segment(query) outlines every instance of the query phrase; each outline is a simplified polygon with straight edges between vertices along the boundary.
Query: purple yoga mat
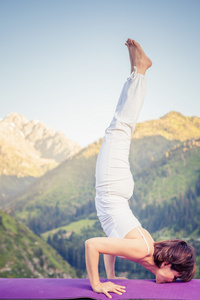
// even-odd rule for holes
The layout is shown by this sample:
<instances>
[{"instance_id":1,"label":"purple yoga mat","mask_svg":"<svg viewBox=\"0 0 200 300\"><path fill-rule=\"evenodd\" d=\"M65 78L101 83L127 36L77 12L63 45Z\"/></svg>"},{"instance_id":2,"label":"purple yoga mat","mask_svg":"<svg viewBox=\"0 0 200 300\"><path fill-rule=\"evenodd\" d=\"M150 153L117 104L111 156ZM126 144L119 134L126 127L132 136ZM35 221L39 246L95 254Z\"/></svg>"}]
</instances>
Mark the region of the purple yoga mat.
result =
<instances>
[{"instance_id":1,"label":"purple yoga mat","mask_svg":"<svg viewBox=\"0 0 200 300\"><path fill-rule=\"evenodd\" d=\"M87 298L107 300L108 299L105 295L94 293L92 290L88 279L66 279L44 278L14 278L16 279L8 278L0 278L0 299L66 299ZM156 284L154 280L111 280L115 283L126 286L126 293L119 295L111 293L113 300L120 299L179 299L183 300L187 299L196 300L200 300L200 278L186 283L178 281L173 283L160 284ZM102 280L100 281L104 282L107 280Z\"/></svg>"}]
</instances>

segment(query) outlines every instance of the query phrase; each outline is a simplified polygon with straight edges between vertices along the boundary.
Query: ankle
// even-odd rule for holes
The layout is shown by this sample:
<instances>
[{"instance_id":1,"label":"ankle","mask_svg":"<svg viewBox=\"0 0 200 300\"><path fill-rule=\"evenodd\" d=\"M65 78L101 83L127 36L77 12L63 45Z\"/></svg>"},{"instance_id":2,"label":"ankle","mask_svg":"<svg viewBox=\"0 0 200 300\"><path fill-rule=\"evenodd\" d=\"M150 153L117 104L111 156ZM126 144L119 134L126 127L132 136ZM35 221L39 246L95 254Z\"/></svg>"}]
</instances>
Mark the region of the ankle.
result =
<instances>
[{"instance_id":1,"label":"ankle","mask_svg":"<svg viewBox=\"0 0 200 300\"><path fill-rule=\"evenodd\" d=\"M147 68L143 66L137 65L138 66L135 65L133 66L131 66L131 75L134 71L136 73L145 75Z\"/></svg>"},{"instance_id":2,"label":"ankle","mask_svg":"<svg viewBox=\"0 0 200 300\"><path fill-rule=\"evenodd\" d=\"M145 75L147 68L141 67L137 67L137 73L140 74Z\"/></svg>"}]
</instances>

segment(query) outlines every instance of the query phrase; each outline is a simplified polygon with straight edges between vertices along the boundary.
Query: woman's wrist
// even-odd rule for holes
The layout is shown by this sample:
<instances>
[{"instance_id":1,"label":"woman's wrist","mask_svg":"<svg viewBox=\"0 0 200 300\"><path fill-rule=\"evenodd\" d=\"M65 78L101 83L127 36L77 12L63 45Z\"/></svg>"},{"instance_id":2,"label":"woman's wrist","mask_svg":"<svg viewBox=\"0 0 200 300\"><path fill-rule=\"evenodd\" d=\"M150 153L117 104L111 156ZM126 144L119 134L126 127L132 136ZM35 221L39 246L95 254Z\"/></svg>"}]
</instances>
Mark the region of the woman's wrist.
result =
<instances>
[{"instance_id":1,"label":"woman's wrist","mask_svg":"<svg viewBox=\"0 0 200 300\"><path fill-rule=\"evenodd\" d=\"M100 280L99 282L91 283L91 288L92 286L93 291L95 291L101 283Z\"/></svg>"},{"instance_id":2,"label":"woman's wrist","mask_svg":"<svg viewBox=\"0 0 200 300\"><path fill-rule=\"evenodd\" d=\"M114 273L112 274L107 275L107 279L114 279L115 278L115 274Z\"/></svg>"}]
</instances>

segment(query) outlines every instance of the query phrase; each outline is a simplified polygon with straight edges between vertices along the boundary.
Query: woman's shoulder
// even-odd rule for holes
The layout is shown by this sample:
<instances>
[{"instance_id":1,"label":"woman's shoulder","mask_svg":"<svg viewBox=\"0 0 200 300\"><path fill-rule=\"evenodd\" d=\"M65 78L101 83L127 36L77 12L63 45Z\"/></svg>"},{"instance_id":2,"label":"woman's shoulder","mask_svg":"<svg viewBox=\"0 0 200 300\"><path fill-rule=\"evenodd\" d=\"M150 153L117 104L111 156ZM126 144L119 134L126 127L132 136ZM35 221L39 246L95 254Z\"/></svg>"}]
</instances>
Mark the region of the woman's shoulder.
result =
<instances>
[{"instance_id":1,"label":"woman's shoulder","mask_svg":"<svg viewBox=\"0 0 200 300\"><path fill-rule=\"evenodd\" d=\"M141 227L134 227L125 237L125 238L130 239L136 239L140 240L140 242L142 249L144 249L145 256L152 256L154 252L154 241L151 235L145 228Z\"/></svg>"}]
</instances>

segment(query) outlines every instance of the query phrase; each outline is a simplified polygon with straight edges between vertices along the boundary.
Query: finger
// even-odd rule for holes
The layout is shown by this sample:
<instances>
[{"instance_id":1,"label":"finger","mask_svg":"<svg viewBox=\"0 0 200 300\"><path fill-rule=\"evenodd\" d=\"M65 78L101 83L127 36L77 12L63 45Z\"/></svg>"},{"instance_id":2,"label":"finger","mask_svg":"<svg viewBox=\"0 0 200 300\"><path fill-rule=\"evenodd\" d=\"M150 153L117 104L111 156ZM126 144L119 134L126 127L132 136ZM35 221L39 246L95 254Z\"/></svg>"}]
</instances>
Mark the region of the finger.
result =
<instances>
[{"instance_id":1,"label":"finger","mask_svg":"<svg viewBox=\"0 0 200 300\"><path fill-rule=\"evenodd\" d=\"M122 293L126 292L126 290L125 289L117 288L116 289L116 290Z\"/></svg>"},{"instance_id":2,"label":"finger","mask_svg":"<svg viewBox=\"0 0 200 300\"><path fill-rule=\"evenodd\" d=\"M117 290L124 293L125 291L126 293L126 290L121 288L117 288Z\"/></svg>"},{"instance_id":3,"label":"finger","mask_svg":"<svg viewBox=\"0 0 200 300\"><path fill-rule=\"evenodd\" d=\"M117 288L126 289L126 287L124 286L116 285Z\"/></svg>"},{"instance_id":4,"label":"finger","mask_svg":"<svg viewBox=\"0 0 200 300\"><path fill-rule=\"evenodd\" d=\"M107 292L103 293L109 298L111 299L113 297Z\"/></svg>"},{"instance_id":5,"label":"finger","mask_svg":"<svg viewBox=\"0 0 200 300\"><path fill-rule=\"evenodd\" d=\"M123 295L121 294L123 293L115 289L114 291L113 289L113 292L119 295Z\"/></svg>"}]
</instances>

